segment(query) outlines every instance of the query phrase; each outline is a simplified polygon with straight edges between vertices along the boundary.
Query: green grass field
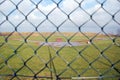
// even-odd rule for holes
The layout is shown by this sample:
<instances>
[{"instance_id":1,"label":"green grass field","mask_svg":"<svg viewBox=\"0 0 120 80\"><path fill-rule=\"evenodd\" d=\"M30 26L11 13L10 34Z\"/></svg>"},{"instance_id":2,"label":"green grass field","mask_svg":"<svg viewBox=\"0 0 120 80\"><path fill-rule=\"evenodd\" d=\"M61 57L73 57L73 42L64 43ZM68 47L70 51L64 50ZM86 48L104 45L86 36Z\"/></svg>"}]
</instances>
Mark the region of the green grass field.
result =
<instances>
[{"instance_id":1,"label":"green grass field","mask_svg":"<svg viewBox=\"0 0 120 80\"><path fill-rule=\"evenodd\" d=\"M50 34L41 34L45 37L42 37L40 34L34 35L33 34L29 37L27 37L29 34L22 37L21 36L17 34L18 35L13 35L7 38L7 36L0 36L0 79L6 80L12 78L15 80L19 79L24 80L31 80L34 78L29 76L31 76L44 77L49 77L51 76L56 77L53 75L57 75L60 77L64 77L68 78L80 76L83 77L99 77L100 75L106 79L103 80L118 80L118 76L120 76L120 47L116 45L113 44L112 40L105 36L98 36L94 39L92 44L87 44L88 39L82 35L76 34L77 35L72 34L62 35L54 34L50 36L48 35ZM67 39L71 39L69 40L73 42L77 41L80 42L85 43L85 45L79 46L71 46L73 47L66 46L62 47L48 46L42 46L37 42L31 42L28 40L36 41L40 41L44 42L47 37L48 39L48 43L49 41L51 42L56 41L56 38L62 38L63 41L67 41ZM120 44L120 38L118 38L117 40L116 38L117 44ZM88 35L88 37L93 37L93 35ZM101 38L101 40L97 40L97 38ZM106 78L110 76L114 78ZM39 78L43 80L47 78ZM24 41L24 39L27 39L27 42ZM73 35L75 36L73 37L69 37ZM10 76L14 74L16 75L14 76ZM98 80L96 79L91 79L94 80Z\"/></svg>"}]
</instances>

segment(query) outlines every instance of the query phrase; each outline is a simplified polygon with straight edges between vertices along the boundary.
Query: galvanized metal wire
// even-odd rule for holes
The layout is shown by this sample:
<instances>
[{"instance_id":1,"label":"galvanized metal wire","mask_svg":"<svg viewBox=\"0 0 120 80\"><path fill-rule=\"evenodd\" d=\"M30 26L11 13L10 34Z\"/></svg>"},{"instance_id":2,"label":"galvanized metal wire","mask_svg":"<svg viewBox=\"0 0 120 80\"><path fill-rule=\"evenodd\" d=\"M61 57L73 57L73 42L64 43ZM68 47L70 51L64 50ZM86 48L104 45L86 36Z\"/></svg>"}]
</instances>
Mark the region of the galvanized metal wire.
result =
<instances>
[{"instance_id":1,"label":"galvanized metal wire","mask_svg":"<svg viewBox=\"0 0 120 80\"><path fill-rule=\"evenodd\" d=\"M0 39L0 79L2 80L6 79L15 80L24 80L31 79L35 80L44 79L58 80L71 79L75 80L79 79L84 80L90 79L97 80L120 80L120 68L117 66L120 66L120 58L113 59L109 57L107 53L111 53L109 55L116 54L120 55L120 51L116 52L118 53L108 51L114 46L118 48L117 50L120 50L120 34L119 30L120 26L120 2L119 0L114 0L113 2L117 3L119 6L115 7L114 3L110 0L91 0L91 2L88 0L32 0L1 0L0 3ZM107 32L106 29L109 25L115 23L118 27L118 34L114 35ZM84 27L89 29L90 25L89 24L90 22L100 30L89 36L90 32L84 31ZM112 43L105 45L101 45L105 48L100 48L100 44L96 44L94 40L98 40L98 43L105 40L104 37ZM73 26L75 27L71 29L77 29L77 31L69 32L70 27L64 31L64 27L68 23ZM31 19L32 14L38 15L40 19L36 22ZM88 50L91 46L95 51L96 55L89 56L93 50ZM53 7L47 7L50 9L42 9L41 5L47 6L53 4ZM51 42L51 38L53 41L55 35L60 36L55 39L59 42ZM100 66L100 65L105 67L105 69L98 69L96 63ZM66 57L63 53L66 54L71 53L75 55ZM76 36L79 41L75 43L72 42ZM66 6L64 10L63 6L64 2L65 1L69 2L69 4L65 4ZM89 11L87 8L91 7L93 5L95 9ZM100 35L105 36L99 41L98 35ZM15 18L12 18L17 14L16 18L21 17L17 22ZM52 26L51 29L47 31L46 25L48 26ZM68 37L65 33L65 31L71 33ZM79 34L83 36L84 39L80 38L81 36L78 37ZM38 39L33 39L36 34ZM19 67L17 62L16 64L17 59L20 63ZM104 15L108 17L108 19L104 19ZM30 5L24 4L27 1ZM47 54L45 55L44 51L42 49L46 51ZM111 3L113 5L106 7ZM95 3L99 6L94 6ZM82 16L85 19L81 20ZM25 26L29 27L27 30ZM83 63L86 65L82 67ZM16 40L15 37L19 37ZM76 67L77 64L80 67ZM57 12L57 15L54 13ZM46 33L43 31L46 30ZM74 5L74 7L70 7ZM109 8L107 7L111 7L111 9ZM5 26L8 25L8 27ZM25 49L28 48L28 50ZM110 72L113 71L113 73Z\"/></svg>"}]
</instances>

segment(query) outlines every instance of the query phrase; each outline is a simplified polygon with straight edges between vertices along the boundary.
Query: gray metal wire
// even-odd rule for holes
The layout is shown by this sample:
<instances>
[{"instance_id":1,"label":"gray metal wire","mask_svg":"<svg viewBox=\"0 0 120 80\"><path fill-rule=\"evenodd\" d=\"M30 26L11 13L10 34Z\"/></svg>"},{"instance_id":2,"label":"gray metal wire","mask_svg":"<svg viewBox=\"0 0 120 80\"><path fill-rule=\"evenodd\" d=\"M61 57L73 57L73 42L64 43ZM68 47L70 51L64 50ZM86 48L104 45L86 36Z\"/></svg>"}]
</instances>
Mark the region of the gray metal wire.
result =
<instances>
[{"instance_id":1,"label":"gray metal wire","mask_svg":"<svg viewBox=\"0 0 120 80\"><path fill-rule=\"evenodd\" d=\"M91 0L91 4L87 3L90 0L70 0L74 5L76 7L72 8L64 9L63 6L64 1L70 2L67 0L13 0L1 0L0 3L0 40L0 79L2 80L7 79L14 80L33 79L37 80L42 79L60 80L69 79L78 79L85 80L89 79L98 80L119 80L120 78L120 68L117 66L120 66L120 58L118 60L117 55L114 59L107 55L109 54L107 53L113 53L109 55L116 54L120 56L120 35L112 35L107 32L106 29L109 25L113 22L120 27L120 22L119 18L120 12L120 5L115 10L111 10L115 7L114 3L111 5L112 9L107 9L109 8L105 6L110 3L108 2L111 1L112 3L112 0ZM101 30L91 36L86 32L82 31L90 21L94 23L94 25ZM103 38L105 37L112 42L107 45L102 45L104 49L100 47L100 45L96 44L95 41L100 34L101 36L101 31L104 36L101 41L105 39ZM76 31L71 33L70 36L67 36L62 29L67 22L71 23L70 24L75 26L74 28L78 30ZM80 41L84 41L80 44L83 44L83 47L76 47L72 42L76 36L80 35L78 34L83 35L84 39L77 37ZM38 15L40 19L41 17L44 18L37 23L36 23L30 19L31 14L36 11L36 15ZM53 40L55 35L59 35L63 40L65 43L61 42L55 43L50 43L51 37ZM53 26L50 33L48 29L48 33L42 32L42 27L43 29L44 25L51 26ZM47 12L39 6L42 5L46 5L51 4L51 3L55 5L54 7L48 7L49 11ZM94 3L98 5L98 7L90 12L87 10L86 5L90 7L90 5L94 5ZM19 13L19 15L21 18L18 22L14 21L13 16L15 16L15 12ZM102 16L98 17L98 15L100 11L104 12L103 16L109 16L109 18L103 21L99 20L103 20ZM1 29L3 29L4 24L8 24L9 28L8 32L5 32ZM92 51L88 49L91 47L94 49L96 54L91 56L88 54L92 54L93 49ZM108 52L113 46L117 48L113 48L117 50L119 51L113 52ZM32 26L30 27L30 31L24 30L26 25L27 26ZM38 40L34 40L34 36L38 34L39 39ZM30 6L24 3L27 1L32 5L32 7L28 7ZM79 22L78 24L77 20L82 20L81 19L83 16L84 20ZM100 67L101 64L101 69L97 68L99 66L95 66L96 62ZM119 0L115 0L116 4L120 4ZM58 11L58 15L54 15L54 11ZM6 5L10 5L10 9L8 10L6 6ZM17 42L16 43L17 40L14 40L14 37L19 37ZM77 18L73 19L75 14L79 17ZM73 5L65 4L68 7L73 6ZM102 64L105 68L105 70L102 69ZM21 63L16 63L17 59ZM79 9L81 12L76 13ZM90 45L85 43L89 42L91 44ZM29 9L27 10L22 10L25 8ZM66 54L71 53L71 56ZM22 32L22 30L26 32L26 33ZM76 65L80 65L77 68ZM45 51L43 51L43 46ZM18 66L16 66L20 64L22 65ZM26 5L26 7L22 7ZM13 39L14 41L10 41ZM67 55L63 55L63 53L65 54ZM28 25L24 24L27 23ZM85 63L85 66L81 66L84 65ZM90 27L89 24L88 27ZM110 72L113 71L113 73ZM6 29L7 31L7 26ZM118 32L119 34L119 29ZM37 44L32 44L35 43Z\"/></svg>"}]
</instances>

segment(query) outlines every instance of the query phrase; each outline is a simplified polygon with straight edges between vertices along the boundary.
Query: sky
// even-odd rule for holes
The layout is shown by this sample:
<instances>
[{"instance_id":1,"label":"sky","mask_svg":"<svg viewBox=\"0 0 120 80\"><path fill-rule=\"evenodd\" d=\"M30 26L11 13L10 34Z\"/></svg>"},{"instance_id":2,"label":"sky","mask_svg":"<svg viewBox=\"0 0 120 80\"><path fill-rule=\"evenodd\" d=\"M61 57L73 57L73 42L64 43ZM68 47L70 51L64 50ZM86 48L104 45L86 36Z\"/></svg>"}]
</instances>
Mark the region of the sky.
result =
<instances>
[{"instance_id":1,"label":"sky","mask_svg":"<svg viewBox=\"0 0 120 80\"><path fill-rule=\"evenodd\" d=\"M59 29L59 31L64 32L78 32L80 26L81 31L84 32L101 32L101 27L104 27L104 31L107 33L111 33L115 34L120 33L117 31L120 31L120 1L118 0L77 0L54 0L54 2L50 0L22 0L22 2L20 3L21 0L0 0L0 32L11 32L15 30L15 26L18 32L33 32L37 30L35 29L36 27L39 32L53 32L57 30L57 26ZM18 9L16 9L16 5L18 5ZM39 5L37 9L35 5ZM8 16L8 20L6 20L6 16ZM114 18L110 15L115 15ZM26 21L25 16L27 16L27 20ZM102 7L101 6L102 3L104 3ZM58 2L59 4L57 8L57 6ZM92 18L89 16L92 15ZM79 7L80 2L81 4ZM69 14L69 19L68 17Z\"/></svg>"}]
</instances>

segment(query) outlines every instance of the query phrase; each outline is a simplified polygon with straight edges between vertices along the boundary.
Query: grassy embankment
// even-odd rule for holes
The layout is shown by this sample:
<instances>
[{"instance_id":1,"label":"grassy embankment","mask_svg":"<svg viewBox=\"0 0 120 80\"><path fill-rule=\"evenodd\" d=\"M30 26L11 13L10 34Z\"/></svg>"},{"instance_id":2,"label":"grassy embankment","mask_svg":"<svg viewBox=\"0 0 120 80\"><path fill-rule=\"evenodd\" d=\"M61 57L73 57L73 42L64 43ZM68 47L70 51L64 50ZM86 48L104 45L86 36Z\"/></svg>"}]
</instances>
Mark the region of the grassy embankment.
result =
<instances>
[{"instance_id":1,"label":"grassy embankment","mask_svg":"<svg viewBox=\"0 0 120 80\"><path fill-rule=\"evenodd\" d=\"M108 37L107 37L103 35L99 35L93 40L93 44L95 45L89 44L90 45L87 44L82 46L70 47L65 46L64 48L47 46L41 46L40 47L39 42L40 41L44 42L46 37L47 39L48 37L48 42L51 41L56 41L56 38L62 38L63 41L68 41L65 39L68 39L74 34L70 33L64 33L64 38L63 35L55 34L54 34L50 37L49 38L50 33L42 33L42 34L45 38L41 37L41 35L36 33L32 34L31 36L27 38L27 37L29 34L30 33L23 34L22 32L22 34L27 41L26 44L22 37L16 33L15 33L11 36L6 40L5 40L7 35L1 36L0 37L0 75L12 75L13 75L15 71L17 75L32 76L34 76L34 74L37 74L37 76L50 76L52 71L53 75L55 74L55 73L61 77L67 77L76 76L79 74L82 76L100 76L98 75L108 76L119 75L115 69L114 68L115 68L120 71L119 65L120 67L120 62L118 63L116 62L120 60L119 55L120 57L120 47L117 46L113 44L112 40L109 40ZM88 39L79 33L72 37L73 38L69 40L72 41L76 41L85 43L89 40ZM95 34L94 34L90 33L92 34L87 34L88 36L92 38ZM32 42L28 40L36 41L39 41L38 42ZM6 79L8 78L5 76L1 78ZM27 78L23 78L19 76L20 79L27 79ZM120 42L120 39L118 39L117 42ZM116 64L112 67L111 69L112 64ZM41 71L39 71L43 69L45 70ZM109 49L106 48L109 46ZM44 65L47 64L47 67ZM101 40L97 40L100 39L101 37ZM28 78L30 79L32 79L33 78ZM54 68L53 66L54 63ZM112 80L114 79L109 79ZM95 47L96 45L96 49Z\"/></svg>"}]
</instances>

